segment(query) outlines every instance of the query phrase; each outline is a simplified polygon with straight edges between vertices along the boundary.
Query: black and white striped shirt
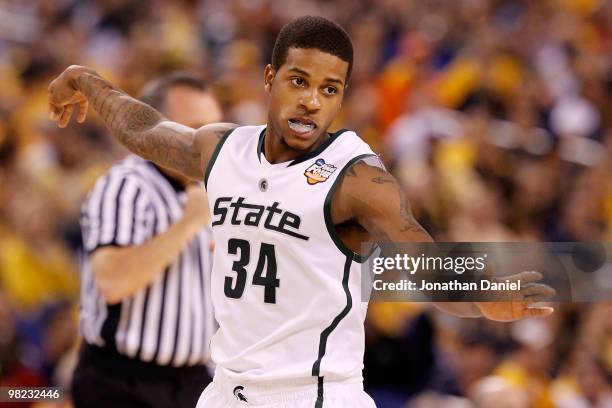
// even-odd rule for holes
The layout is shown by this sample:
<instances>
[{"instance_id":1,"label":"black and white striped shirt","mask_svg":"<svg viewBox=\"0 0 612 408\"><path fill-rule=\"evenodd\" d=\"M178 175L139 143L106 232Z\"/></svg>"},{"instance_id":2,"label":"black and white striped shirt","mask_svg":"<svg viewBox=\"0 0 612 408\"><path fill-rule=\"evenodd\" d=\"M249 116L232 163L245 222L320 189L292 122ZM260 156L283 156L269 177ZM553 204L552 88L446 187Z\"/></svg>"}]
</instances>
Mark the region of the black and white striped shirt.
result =
<instances>
[{"instance_id":1,"label":"black and white striped shirt","mask_svg":"<svg viewBox=\"0 0 612 408\"><path fill-rule=\"evenodd\" d=\"M85 252L81 264L81 295L80 326L83 337L88 344L114 348L120 353L129 357L160 365L187 366L205 363L209 360L208 344L215 328L209 285L212 266L212 254L209 249L210 232L203 230L191 241L176 260L147 287L117 305L107 305L96 286L89 257L90 253L100 247L109 245L120 246L141 245L156 235L162 233L183 215L184 193L152 164L136 156L131 155L111 168L104 176L99 179L83 204L81 222Z\"/></svg>"}]
</instances>

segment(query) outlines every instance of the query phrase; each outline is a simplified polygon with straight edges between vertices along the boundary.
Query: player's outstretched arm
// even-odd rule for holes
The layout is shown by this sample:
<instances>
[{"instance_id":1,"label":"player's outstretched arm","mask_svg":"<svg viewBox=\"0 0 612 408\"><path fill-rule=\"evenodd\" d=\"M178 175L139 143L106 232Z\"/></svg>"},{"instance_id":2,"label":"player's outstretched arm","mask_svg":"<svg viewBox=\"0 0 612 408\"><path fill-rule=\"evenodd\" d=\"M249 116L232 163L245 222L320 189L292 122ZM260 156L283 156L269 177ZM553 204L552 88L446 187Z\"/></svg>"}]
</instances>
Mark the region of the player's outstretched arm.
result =
<instances>
[{"instance_id":1,"label":"player's outstretched arm","mask_svg":"<svg viewBox=\"0 0 612 408\"><path fill-rule=\"evenodd\" d=\"M48 85L50 118L58 122L59 127L66 127L73 113L77 110L77 122L84 123L89 105L98 113L114 137L131 151L162 166L178 171L194 179L198 180L202 178L204 171L221 135L237 125L227 124L218 124L208 125L197 130L169 121L160 113L153 108L133 98L100 76L93 69L74 65L69 67Z\"/></svg>"},{"instance_id":2,"label":"player's outstretched arm","mask_svg":"<svg viewBox=\"0 0 612 408\"><path fill-rule=\"evenodd\" d=\"M421 227L412 214L408 201L397 180L381 166L361 160L348 170L334 199L334 206L337 212L336 218L341 220L354 219L370 234L372 241L387 244L407 242L433 242L431 236ZM534 283L542 278L541 274L534 272L523 272L506 278L512 280L520 279L523 284L520 292L502 294L499 301L482 303L470 302L449 302L435 303L437 308L461 317L475 317L482 316L499 321L512 321L527 317L543 317L553 312L552 308L533 305L554 295L553 289L545 285Z\"/></svg>"},{"instance_id":3,"label":"player's outstretched arm","mask_svg":"<svg viewBox=\"0 0 612 408\"><path fill-rule=\"evenodd\" d=\"M396 179L386 171L377 158L370 158L375 162L369 165L364 161L357 162L346 173L336 196L336 200L333 207L344 213L342 218L353 218L367 231L374 242L390 244L396 242L433 242L432 237L420 225L413 215L405 195ZM483 316L476 306L472 302L451 303L435 303L436 307L444 311L460 317L479 317Z\"/></svg>"}]
</instances>

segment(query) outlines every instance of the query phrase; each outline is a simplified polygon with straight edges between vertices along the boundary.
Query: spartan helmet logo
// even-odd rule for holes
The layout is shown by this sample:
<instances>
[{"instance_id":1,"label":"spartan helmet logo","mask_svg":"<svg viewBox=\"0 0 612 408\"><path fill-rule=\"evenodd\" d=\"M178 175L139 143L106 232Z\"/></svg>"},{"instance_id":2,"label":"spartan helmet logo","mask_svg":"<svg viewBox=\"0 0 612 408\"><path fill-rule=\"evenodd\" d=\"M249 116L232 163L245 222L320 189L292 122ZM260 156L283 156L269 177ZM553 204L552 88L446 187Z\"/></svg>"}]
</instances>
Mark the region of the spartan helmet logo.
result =
<instances>
[{"instance_id":1,"label":"spartan helmet logo","mask_svg":"<svg viewBox=\"0 0 612 408\"><path fill-rule=\"evenodd\" d=\"M259 182L259 187L260 191L264 192L267 191L268 187L268 181L264 178L262 178Z\"/></svg>"},{"instance_id":2,"label":"spartan helmet logo","mask_svg":"<svg viewBox=\"0 0 612 408\"><path fill-rule=\"evenodd\" d=\"M242 403L246 403L245 404L248 402L246 398L242 393L242 392L244 389L244 387L242 386L236 386L233 391L234 396Z\"/></svg>"}]
</instances>

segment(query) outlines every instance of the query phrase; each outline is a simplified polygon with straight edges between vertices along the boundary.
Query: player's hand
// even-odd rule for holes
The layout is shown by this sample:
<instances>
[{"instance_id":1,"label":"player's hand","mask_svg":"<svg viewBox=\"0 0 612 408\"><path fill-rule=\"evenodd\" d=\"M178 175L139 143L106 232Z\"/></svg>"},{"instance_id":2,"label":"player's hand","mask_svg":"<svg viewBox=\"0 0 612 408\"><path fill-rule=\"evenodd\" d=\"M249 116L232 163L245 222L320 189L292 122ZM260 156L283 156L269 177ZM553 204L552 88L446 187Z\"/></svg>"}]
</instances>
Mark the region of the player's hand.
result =
<instances>
[{"instance_id":1,"label":"player's hand","mask_svg":"<svg viewBox=\"0 0 612 408\"><path fill-rule=\"evenodd\" d=\"M68 124L75 109L78 109L77 122L82 123L85 121L88 108L88 102L86 97L74 87L74 81L77 75L85 71L90 71L88 68L72 65L65 70L56 78L51 82L48 88L49 102L49 111L50 119L58 122L59 128L65 128Z\"/></svg>"},{"instance_id":2,"label":"player's hand","mask_svg":"<svg viewBox=\"0 0 612 408\"><path fill-rule=\"evenodd\" d=\"M184 217L190 221L198 231L206 226L210 219L210 213L206 191L201 187L194 185L189 185L186 190L186 200L184 212Z\"/></svg>"},{"instance_id":3,"label":"player's hand","mask_svg":"<svg viewBox=\"0 0 612 408\"><path fill-rule=\"evenodd\" d=\"M549 286L542 284L534 283L542 279L542 274L534 271L528 271L507 277L503 279L515 282L521 281L521 291L511 291L499 292L499 301L495 302L475 302L476 305L484 316L492 320L506 322L518 320L527 317L546 317L553 313L553 307L534 306L535 303L541 302L552 297L556 294L555 290Z\"/></svg>"}]
</instances>

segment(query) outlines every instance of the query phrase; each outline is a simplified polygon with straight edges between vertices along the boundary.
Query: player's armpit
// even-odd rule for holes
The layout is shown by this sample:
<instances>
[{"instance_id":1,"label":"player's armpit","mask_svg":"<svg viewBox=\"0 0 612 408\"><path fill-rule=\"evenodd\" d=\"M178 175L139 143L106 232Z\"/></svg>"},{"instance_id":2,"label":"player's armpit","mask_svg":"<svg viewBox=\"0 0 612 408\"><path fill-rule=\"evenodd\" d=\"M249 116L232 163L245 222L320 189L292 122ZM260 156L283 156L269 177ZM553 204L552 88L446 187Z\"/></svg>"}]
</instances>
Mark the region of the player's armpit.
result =
<instances>
[{"instance_id":1,"label":"player's armpit","mask_svg":"<svg viewBox=\"0 0 612 408\"><path fill-rule=\"evenodd\" d=\"M228 132L239 126L237 124L229 123L215 123L206 125L195 131L195 146L200 155L199 172L197 179L202 180L209 163L219 143Z\"/></svg>"},{"instance_id":2,"label":"player's armpit","mask_svg":"<svg viewBox=\"0 0 612 408\"><path fill-rule=\"evenodd\" d=\"M365 159L357 162L346 172L332 206L332 217L339 222L354 220L367 230L372 241L380 243L401 242L429 242L433 241L430 235L421 227L412 214L408 201L397 180L381 165L377 165Z\"/></svg>"}]
</instances>

